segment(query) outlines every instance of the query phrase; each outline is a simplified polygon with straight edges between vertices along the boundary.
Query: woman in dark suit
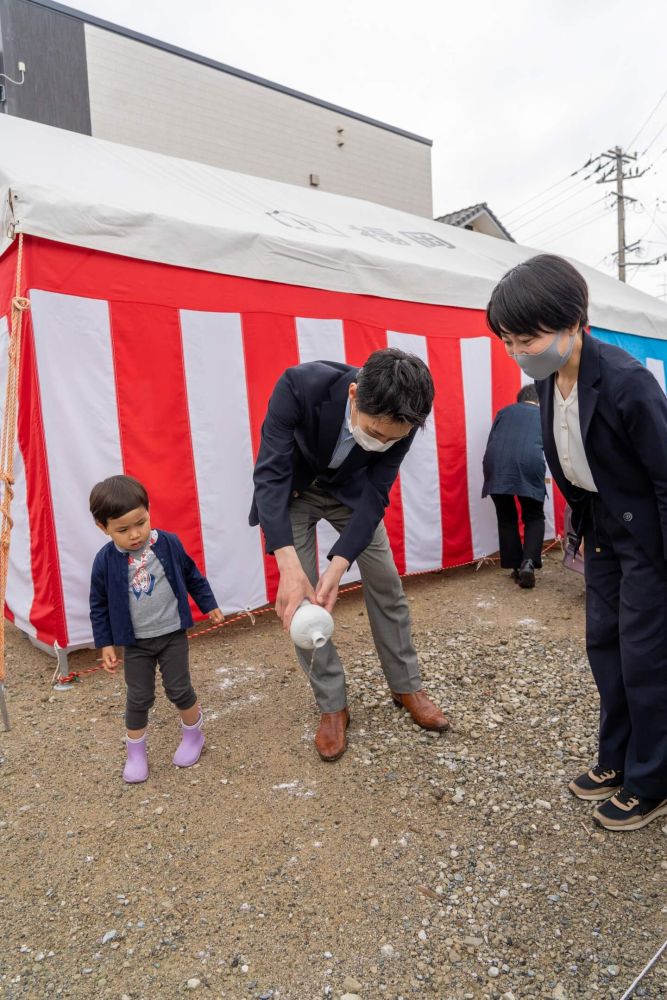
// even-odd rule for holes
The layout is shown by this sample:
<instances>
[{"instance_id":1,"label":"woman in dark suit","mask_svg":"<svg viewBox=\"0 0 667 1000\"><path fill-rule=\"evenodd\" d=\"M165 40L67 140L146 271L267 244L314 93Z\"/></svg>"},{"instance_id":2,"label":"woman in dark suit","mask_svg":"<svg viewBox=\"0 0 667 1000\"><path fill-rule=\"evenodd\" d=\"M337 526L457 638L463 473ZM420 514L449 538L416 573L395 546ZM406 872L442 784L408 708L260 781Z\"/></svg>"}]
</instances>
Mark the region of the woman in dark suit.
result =
<instances>
[{"instance_id":1,"label":"woman in dark suit","mask_svg":"<svg viewBox=\"0 0 667 1000\"><path fill-rule=\"evenodd\" d=\"M483 460L484 483L482 497L491 496L496 509L498 525L501 568L512 569L511 577L525 590L535 586L535 569L540 568L545 526L544 510L545 488L545 461L543 455L538 396L533 383L521 387L516 403L502 408L497 414L492 426ZM522 545L515 497L519 502L524 528L524 539Z\"/></svg>"},{"instance_id":2,"label":"woman in dark suit","mask_svg":"<svg viewBox=\"0 0 667 1000\"><path fill-rule=\"evenodd\" d=\"M599 802L592 815L601 826L611 830L636 830L667 813L667 399L653 375L625 351L592 338L587 330L588 289L582 276L565 259L541 254L511 269L494 289L487 310L487 323L525 373L537 381L545 456L553 476L571 506L575 531L585 540L586 636L588 657L601 698L598 764L572 781L568 788L580 799Z\"/></svg>"}]
</instances>

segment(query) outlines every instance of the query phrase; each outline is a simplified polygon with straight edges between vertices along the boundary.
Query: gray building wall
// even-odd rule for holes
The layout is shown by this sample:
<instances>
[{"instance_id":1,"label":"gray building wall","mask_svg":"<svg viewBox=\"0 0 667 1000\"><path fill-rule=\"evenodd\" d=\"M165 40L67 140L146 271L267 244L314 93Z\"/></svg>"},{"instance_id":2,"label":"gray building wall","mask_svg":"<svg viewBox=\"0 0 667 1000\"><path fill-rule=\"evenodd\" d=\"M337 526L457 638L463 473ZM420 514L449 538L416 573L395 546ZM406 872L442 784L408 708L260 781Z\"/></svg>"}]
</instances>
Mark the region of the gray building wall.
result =
<instances>
[{"instance_id":1,"label":"gray building wall","mask_svg":"<svg viewBox=\"0 0 667 1000\"><path fill-rule=\"evenodd\" d=\"M15 116L86 134L91 132L88 92L88 71L86 62L84 24L80 21L23 0L0 0L0 48L3 54L3 72L18 80L20 76L17 67L19 60L26 64L25 82L21 87L5 81L6 101L0 109Z\"/></svg>"},{"instance_id":2,"label":"gray building wall","mask_svg":"<svg viewBox=\"0 0 667 1000\"><path fill-rule=\"evenodd\" d=\"M302 186L314 186L327 191L372 201L432 218L430 141L193 54L59 5L55 0L0 0L0 50L4 48L5 72L15 75L18 59L27 63L26 81L21 88L8 83L4 112L104 139Z\"/></svg>"},{"instance_id":3,"label":"gray building wall","mask_svg":"<svg viewBox=\"0 0 667 1000\"><path fill-rule=\"evenodd\" d=\"M88 64L92 134L99 137L298 185L310 185L310 174L318 175L320 189L391 205L421 215L431 215L431 146L318 105L97 27L87 24L85 33Z\"/></svg>"}]
</instances>

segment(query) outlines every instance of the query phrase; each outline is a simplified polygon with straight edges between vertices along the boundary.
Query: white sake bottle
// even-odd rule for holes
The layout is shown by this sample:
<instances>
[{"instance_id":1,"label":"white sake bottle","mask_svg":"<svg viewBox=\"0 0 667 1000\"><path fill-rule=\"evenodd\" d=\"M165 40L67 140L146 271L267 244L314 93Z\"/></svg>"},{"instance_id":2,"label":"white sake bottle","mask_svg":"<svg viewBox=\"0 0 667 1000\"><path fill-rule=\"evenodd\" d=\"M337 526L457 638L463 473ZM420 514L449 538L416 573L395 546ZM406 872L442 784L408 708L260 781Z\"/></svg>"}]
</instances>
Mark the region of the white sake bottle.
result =
<instances>
[{"instance_id":1,"label":"white sake bottle","mask_svg":"<svg viewBox=\"0 0 667 1000\"><path fill-rule=\"evenodd\" d=\"M325 645L332 635L334 630L334 622L332 616L322 607L312 603L308 600L304 600L294 614L290 627L290 635L295 645L305 650L312 650L320 648Z\"/></svg>"}]
</instances>

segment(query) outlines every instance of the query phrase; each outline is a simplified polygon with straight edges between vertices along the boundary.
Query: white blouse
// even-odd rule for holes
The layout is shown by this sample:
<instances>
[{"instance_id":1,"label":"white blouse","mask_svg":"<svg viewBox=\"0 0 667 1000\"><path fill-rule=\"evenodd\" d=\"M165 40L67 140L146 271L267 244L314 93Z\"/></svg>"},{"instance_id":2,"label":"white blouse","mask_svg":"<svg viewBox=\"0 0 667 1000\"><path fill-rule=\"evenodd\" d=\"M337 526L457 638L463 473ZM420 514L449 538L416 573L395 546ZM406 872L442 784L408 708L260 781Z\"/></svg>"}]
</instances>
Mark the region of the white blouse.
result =
<instances>
[{"instance_id":1,"label":"white blouse","mask_svg":"<svg viewBox=\"0 0 667 1000\"><path fill-rule=\"evenodd\" d=\"M579 418L578 389L576 382L568 397L564 399L556 383L554 383L554 421L553 426L555 442L559 460L565 477L574 485L591 492L598 492L585 454Z\"/></svg>"}]
</instances>

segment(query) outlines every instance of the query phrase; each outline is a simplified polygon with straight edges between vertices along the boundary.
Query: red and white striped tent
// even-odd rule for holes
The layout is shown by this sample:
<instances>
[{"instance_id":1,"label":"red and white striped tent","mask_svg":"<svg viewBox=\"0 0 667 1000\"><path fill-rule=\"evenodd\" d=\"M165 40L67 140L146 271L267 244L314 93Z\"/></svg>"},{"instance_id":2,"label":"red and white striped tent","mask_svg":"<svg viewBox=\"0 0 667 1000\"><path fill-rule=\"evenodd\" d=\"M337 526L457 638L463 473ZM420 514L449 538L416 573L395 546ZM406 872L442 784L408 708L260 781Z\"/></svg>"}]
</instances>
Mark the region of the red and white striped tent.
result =
<instances>
[{"instance_id":1,"label":"red and white striped tent","mask_svg":"<svg viewBox=\"0 0 667 1000\"><path fill-rule=\"evenodd\" d=\"M20 291L30 299L21 368L14 519L6 608L18 626L38 641L70 648L92 641L87 601L91 561L104 539L89 517L87 497L95 481L123 470L147 483L155 525L177 532L210 581L224 611L258 607L272 599L275 583L273 560L264 556L259 530L248 527L253 461L269 393L286 366L322 357L359 364L376 348L394 344L418 354L429 364L438 388L433 417L405 460L386 520L399 570L412 573L467 563L498 549L491 502L481 500L481 459L494 412L515 399L521 374L486 328L483 311L493 284L508 268L536 251L359 200L295 187L126 147L0 115L0 357L6 358L7 320L17 267L17 233L25 234ZM582 266L592 292L592 322L599 328L660 340L667 339L667 305ZM321 560L328 548L330 528L320 528ZM550 499L547 510L550 534L559 515Z\"/></svg>"}]
</instances>

